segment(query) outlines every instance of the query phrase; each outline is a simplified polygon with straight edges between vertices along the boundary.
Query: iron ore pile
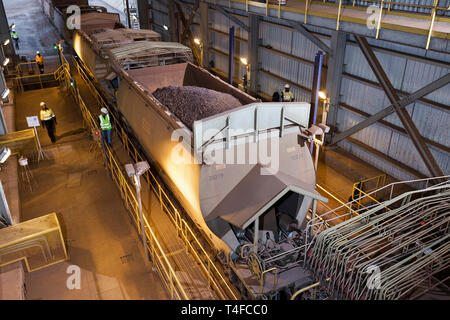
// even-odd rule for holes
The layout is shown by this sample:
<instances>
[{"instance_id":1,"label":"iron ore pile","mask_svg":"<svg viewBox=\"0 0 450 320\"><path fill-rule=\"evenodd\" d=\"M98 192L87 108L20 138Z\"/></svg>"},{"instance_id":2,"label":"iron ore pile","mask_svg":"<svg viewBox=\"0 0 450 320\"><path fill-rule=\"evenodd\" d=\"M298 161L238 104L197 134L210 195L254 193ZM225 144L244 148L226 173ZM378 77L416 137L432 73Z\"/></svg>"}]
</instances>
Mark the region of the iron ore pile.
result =
<instances>
[{"instance_id":1,"label":"iron ore pile","mask_svg":"<svg viewBox=\"0 0 450 320\"><path fill-rule=\"evenodd\" d=\"M238 107L242 105L238 99L229 94L220 92L214 90L193 86L166 86L168 87L159 88L153 92L153 96L157 99L164 105L188 127L192 130L193 122Z\"/></svg>"}]
</instances>

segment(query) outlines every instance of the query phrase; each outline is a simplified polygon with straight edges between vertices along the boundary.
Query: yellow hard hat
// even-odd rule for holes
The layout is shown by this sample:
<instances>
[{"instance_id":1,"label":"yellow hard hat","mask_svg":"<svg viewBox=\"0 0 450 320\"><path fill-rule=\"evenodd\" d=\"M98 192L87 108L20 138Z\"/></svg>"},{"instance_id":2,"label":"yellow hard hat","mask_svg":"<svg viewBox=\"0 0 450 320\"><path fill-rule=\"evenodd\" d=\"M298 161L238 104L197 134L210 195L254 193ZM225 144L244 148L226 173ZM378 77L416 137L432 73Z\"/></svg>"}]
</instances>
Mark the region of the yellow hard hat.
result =
<instances>
[{"instance_id":1,"label":"yellow hard hat","mask_svg":"<svg viewBox=\"0 0 450 320\"><path fill-rule=\"evenodd\" d=\"M41 102L40 105L41 107L46 105L46 103L45 102Z\"/></svg>"}]
</instances>

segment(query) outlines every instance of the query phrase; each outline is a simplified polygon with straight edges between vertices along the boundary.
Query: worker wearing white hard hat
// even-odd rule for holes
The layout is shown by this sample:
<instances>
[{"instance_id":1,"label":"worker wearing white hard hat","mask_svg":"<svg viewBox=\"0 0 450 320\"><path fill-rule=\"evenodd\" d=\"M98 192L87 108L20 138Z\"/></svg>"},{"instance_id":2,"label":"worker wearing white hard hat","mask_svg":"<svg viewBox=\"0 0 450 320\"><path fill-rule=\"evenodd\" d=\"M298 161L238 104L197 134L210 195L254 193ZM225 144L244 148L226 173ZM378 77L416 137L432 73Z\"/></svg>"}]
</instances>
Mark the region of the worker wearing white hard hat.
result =
<instances>
[{"instance_id":1,"label":"worker wearing white hard hat","mask_svg":"<svg viewBox=\"0 0 450 320\"><path fill-rule=\"evenodd\" d=\"M40 118L42 126L45 127L52 143L56 143L55 132L56 130L55 125L57 124L56 119L56 117L52 109L48 108L45 102L41 102L40 105L42 109L41 108L40 114Z\"/></svg>"},{"instance_id":2,"label":"worker wearing white hard hat","mask_svg":"<svg viewBox=\"0 0 450 320\"><path fill-rule=\"evenodd\" d=\"M288 84L286 84L283 91L282 92L282 101L285 102L293 102L294 100L294 95L290 90L290 85Z\"/></svg>"},{"instance_id":3,"label":"worker wearing white hard hat","mask_svg":"<svg viewBox=\"0 0 450 320\"><path fill-rule=\"evenodd\" d=\"M99 115L100 125L101 129L102 141L103 146L105 145L105 141L107 142L110 147L111 147L111 133L112 127L109 114L107 109L103 107L101 110L102 114Z\"/></svg>"},{"instance_id":4,"label":"worker wearing white hard hat","mask_svg":"<svg viewBox=\"0 0 450 320\"><path fill-rule=\"evenodd\" d=\"M36 54L36 62L39 68L41 74L45 73L44 72L44 58L40 53L40 51L37 51Z\"/></svg>"}]
</instances>

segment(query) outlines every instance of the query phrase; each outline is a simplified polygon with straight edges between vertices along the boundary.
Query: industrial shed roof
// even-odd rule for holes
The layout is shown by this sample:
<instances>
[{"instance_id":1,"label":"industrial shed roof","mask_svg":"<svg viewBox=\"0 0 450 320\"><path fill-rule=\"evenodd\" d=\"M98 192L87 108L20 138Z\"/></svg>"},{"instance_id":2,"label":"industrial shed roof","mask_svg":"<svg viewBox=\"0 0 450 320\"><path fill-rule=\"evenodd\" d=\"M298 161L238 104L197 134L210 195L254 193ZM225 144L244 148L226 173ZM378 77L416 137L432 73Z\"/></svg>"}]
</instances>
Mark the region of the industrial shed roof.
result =
<instances>
[{"instance_id":1,"label":"industrial shed roof","mask_svg":"<svg viewBox=\"0 0 450 320\"><path fill-rule=\"evenodd\" d=\"M120 16L114 13L96 12L88 12L90 13L85 13L81 15L81 30L85 32L89 35L103 30L104 29L114 29L116 25L120 25Z\"/></svg>"},{"instance_id":2,"label":"industrial shed roof","mask_svg":"<svg viewBox=\"0 0 450 320\"><path fill-rule=\"evenodd\" d=\"M98 49L107 48L112 48L117 47L123 44L146 40L153 41L160 41L161 37L159 33L151 30L140 30L124 28L120 28L116 29L106 29L102 32L96 33L91 35L91 37L94 41L94 45L96 45Z\"/></svg>"},{"instance_id":3,"label":"industrial shed roof","mask_svg":"<svg viewBox=\"0 0 450 320\"><path fill-rule=\"evenodd\" d=\"M139 65L140 68L144 67L165 64L169 64L162 61L166 60L181 59L182 61L191 62L193 61L191 49L179 43L148 41L140 41L121 45L120 47L109 49L110 57L122 65L126 69L132 69L134 65Z\"/></svg>"}]
</instances>

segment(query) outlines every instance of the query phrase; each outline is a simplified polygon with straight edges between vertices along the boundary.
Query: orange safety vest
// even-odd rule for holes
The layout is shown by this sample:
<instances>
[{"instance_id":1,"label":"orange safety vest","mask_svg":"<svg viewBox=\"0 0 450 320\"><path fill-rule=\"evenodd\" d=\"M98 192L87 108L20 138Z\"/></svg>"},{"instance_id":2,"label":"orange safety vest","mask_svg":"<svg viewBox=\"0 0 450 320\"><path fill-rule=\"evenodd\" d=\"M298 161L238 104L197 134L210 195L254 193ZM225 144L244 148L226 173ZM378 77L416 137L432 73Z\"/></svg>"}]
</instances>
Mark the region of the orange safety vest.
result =
<instances>
[{"instance_id":1,"label":"orange safety vest","mask_svg":"<svg viewBox=\"0 0 450 320\"><path fill-rule=\"evenodd\" d=\"M45 63L44 62L44 59L42 55L40 56L36 55L36 63L41 64Z\"/></svg>"}]
</instances>

